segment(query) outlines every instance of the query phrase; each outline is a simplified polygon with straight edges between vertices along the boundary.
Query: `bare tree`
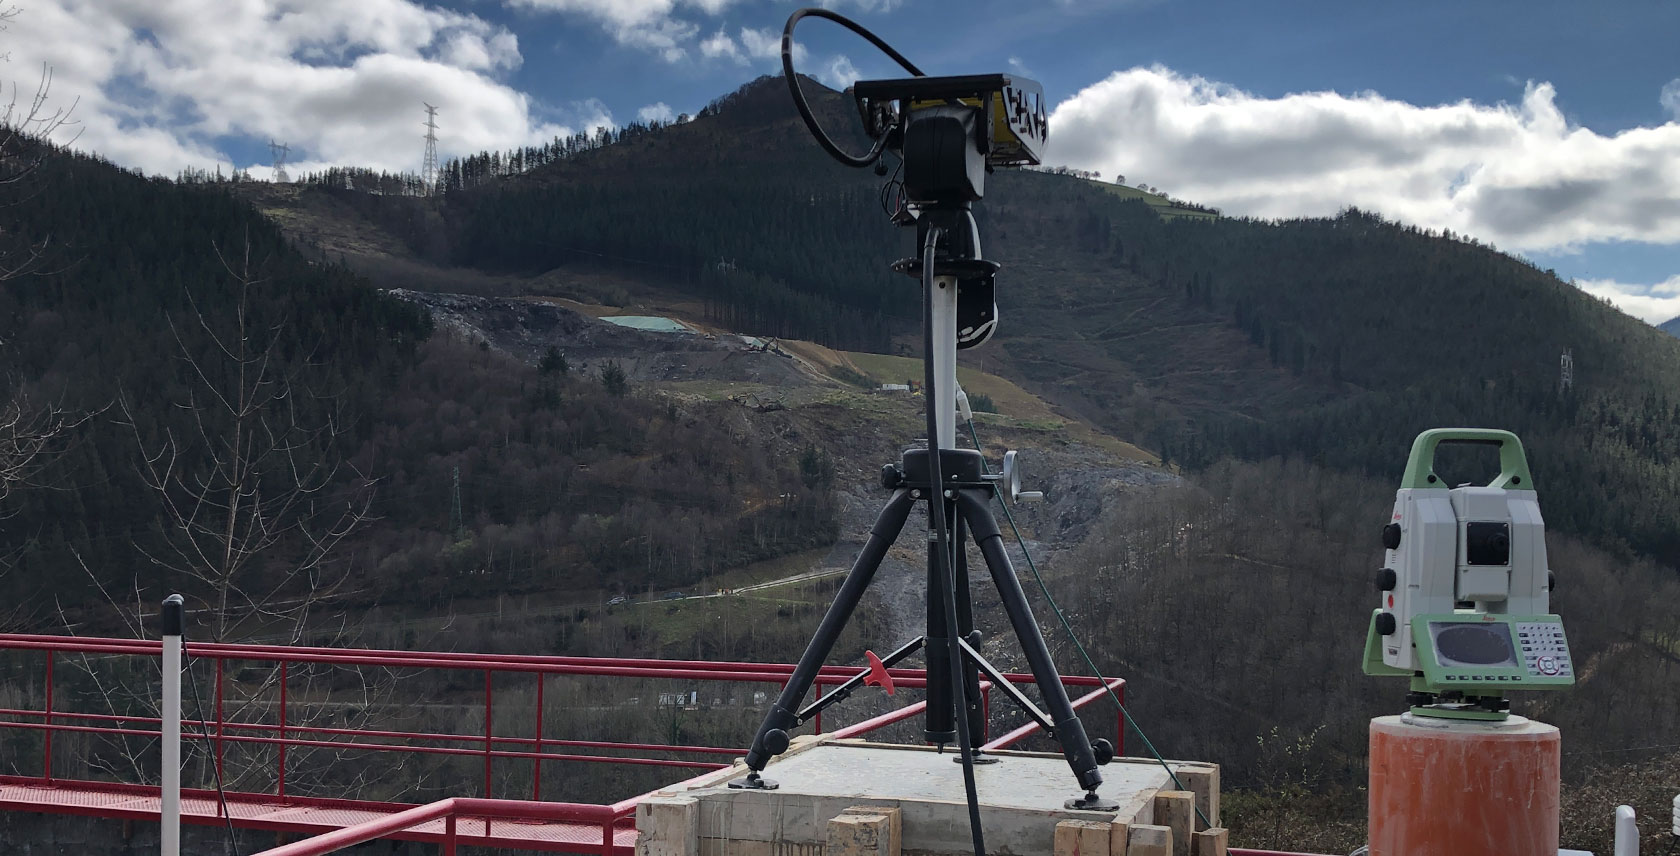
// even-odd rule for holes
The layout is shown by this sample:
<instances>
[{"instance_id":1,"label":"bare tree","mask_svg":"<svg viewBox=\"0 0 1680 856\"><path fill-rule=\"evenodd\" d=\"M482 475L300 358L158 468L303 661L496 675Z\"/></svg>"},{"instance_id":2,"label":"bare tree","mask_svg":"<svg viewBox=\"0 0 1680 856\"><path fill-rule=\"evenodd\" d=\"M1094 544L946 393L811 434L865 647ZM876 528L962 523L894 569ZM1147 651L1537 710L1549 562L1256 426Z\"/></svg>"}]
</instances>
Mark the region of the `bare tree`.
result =
<instances>
[{"instance_id":1,"label":"bare tree","mask_svg":"<svg viewBox=\"0 0 1680 856\"><path fill-rule=\"evenodd\" d=\"M119 394L116 406L136 448L135 470L157 510L160 532L134 542L137 550L187 591L194 641L259 640L293 645L304 639L342 644L355 638L355 622L311 612L343 591L348 565L338 554L342 541L369 521L374 481L348 463L342 453L348 421L336 396L318 394L303 377L309 359L281 354L298 338L280 322L264 322L259 290L272 284L254 272L248 240L245 250L232 261L217 250L233 293L216 297L186 292L188 313L168 319L189 386L179 400L142 408L131 394ZM348 728L366 726L399 707L392 699L396 676L389 670L293 664L287 681L287 722L302 726L320 722ZM390 771L382 763L339 764L344 752L327 747L293 747L287 762L294 792L359 793ZM282 672L260 671L227 680L227 716L230 721L275 721ZM155 711L155 700L91 657L77 664L87 684L111 712ZM228 788L260 791L274 786L274 746L228 746ZM146 776L145 746L125 738L107 738L89 745L80 763L121 776ZM154 607L159 592L144 593L137 578L129 592L110 591L86 565L84 569L135 636L146 634L139 619ZM210 754L198 758L200 777L209 776ZM186 415L186 419L158 418L163 410ZM202 686L211 686L205 666L198 671Z\"/></svg>"},{"instance_id":2,"label":"bare tree","mask_svg":"<svg viewBox=\"0 0 1680 856\"><path fill-rule=\"evenodd\" d=\"M284 323L259 325L252 316L254 291L266 284L252 272L248 245L237 263L221 258L236 291L233 318L223 326L212 322L189 291L190 319L205 346L196 351L173 317L169 323L193 384L177 407L191 416L191 429L149 431L127 393L117 403L138 449L137 473L157 502L164 529L163 545L137 544L150 561L183 579L199 583L212 639L220 641L261 630L294 643L303 636L311 608L340 591L346 576L341 566L328 564L342 540L368 522L374 482L347 463L338 448L347 428L338 398L317 395L300 379L297 360L288 366L278 354ZM325 412L312 418L305 411Z\"/></svg>"}]
</instances>

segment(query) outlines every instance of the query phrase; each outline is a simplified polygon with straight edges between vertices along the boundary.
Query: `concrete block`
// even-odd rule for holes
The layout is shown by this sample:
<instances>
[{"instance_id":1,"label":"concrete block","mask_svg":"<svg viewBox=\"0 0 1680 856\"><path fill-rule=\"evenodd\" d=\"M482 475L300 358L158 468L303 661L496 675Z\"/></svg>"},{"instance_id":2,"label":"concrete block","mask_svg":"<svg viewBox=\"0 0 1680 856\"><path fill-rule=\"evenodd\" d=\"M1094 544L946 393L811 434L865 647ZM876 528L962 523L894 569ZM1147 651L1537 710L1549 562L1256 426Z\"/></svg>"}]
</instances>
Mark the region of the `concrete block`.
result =
<instances>
[{"instance_id":1,"label":"concrete block","mask_svg":"<svg viewBox=\"0 0 1680 856\"><path fill-rule=\"evenodd\" d=\"M899 856L899 850L893 846L890 820L885 814L871 813L843 813L828 821L824 855L829 856Z\"/></svg>"},{"instance_id":2,"label":"concrete block","mask_svg":"<svg viewBox=\"0 0 1680 856\"><path fill-rule=\"evenodd\" d=\"M1193 834L1194 842L1192 856L1227 856L1228 848L1228 831L1223 828L1215 828L1199 831Z\"/></svg>"},{"instance_id":3,"label":"concrete block","mask_svg":"<svg viewBox=\"0 0 1680 856\"><path fill-rule=\"evenodd\" d=\"M659 795L644 799L638 804L636 820L638 832L636 851L637 856L699 856L699 822L698 801L692 797Z\"/></svg>"},{"instance_id":4,"label":"concrete block","mask_svg":"<svg viewBox=\"0 0 1680 856\"><path fill-rule=\"evenodd\" d=\"M1173 770L1184 789L1188 790L1195 794L1195 805L1206 818L1206 826L1217 827L1221 826L1220 813L1220 769L1217 764L1195 763L1178 763L1173 765ZM1197 829L1204 825L1198 821Z\"/></svg>"},{"instance_id":5,"label":"concrete block","mask_svg":"<svg viewBox=\"0 0 1680 856\"><path fill-rule=\"evenodd\" d=\"M1173 832L1170 827L1144 824L1131 825L1129 832L1127 856L1173 856Z\"/></svg>"},{"instance_id":6,"label":"concrete block","mask_svg":"<svg viewBox=\"0 0 1680 856\"><path fill-rule=\"evenodd\" d=\"M1154 823L1171 828L1173 839L1173 856L1190 856L1191 840L1190 836L1195 827L1195 795L1189 791L1161 791L1156 794L1154 805Z\"/></svg>"},{"instance_id":7,"label":"concrete block","mask_svg":"<svg viewBox=\"0 0 1680 856\"><path fill-rule=\"evenodd\" d=\"M1129 841L1129 830L1132 821L1117 819L1110 823L1110 843L1109 852L1110 856L1127 856Z\"/></svg>"},{"instance_id":8,"label":"concrete block","mask_svg":"<svg viewBox=\"0 0 1680 856\"><path fill-rule=\"evenodd\" d=\"M1148 787L1127 793L1123 792L1120 796L1120 808L1114 819L1130 824L1149 824L1154 822L1154 798L1160 788Z\"/></svg>"},{"instance_id":9,"label":"concrete block","mask_svg":"<svg viewBox=\"0 0 1680 856\"><path fill-rule=\"evenodd\" d=\"M774 842L745 840L703 838L700 842L700 856L779 856L777 846Z\"/></svg>"},{"instance_id":10,"label":"concrete block","mask_svg":"<svg viewBox=\"0 0 1680 856\"><path fill-rule=\"evenodd\" d=\"M881 815L886 817L888 821L889 846L890 852L896 856L902 852L903 835L902 830L902 810L896 806L861 805L848 808L843 814Z\"/></svg>"},{"instance_id":11,"label":"concrete block","mask_svg":"<svg viewBox=\"0 0 1680 856\"><path fill-rule=\"evenodd\" d=\"M1054 831L1053 856L1107 856L1111 847L1111 824L1107 822L1075 820L1066 820L1056 824Z\"/></svg>"}]
</instances>

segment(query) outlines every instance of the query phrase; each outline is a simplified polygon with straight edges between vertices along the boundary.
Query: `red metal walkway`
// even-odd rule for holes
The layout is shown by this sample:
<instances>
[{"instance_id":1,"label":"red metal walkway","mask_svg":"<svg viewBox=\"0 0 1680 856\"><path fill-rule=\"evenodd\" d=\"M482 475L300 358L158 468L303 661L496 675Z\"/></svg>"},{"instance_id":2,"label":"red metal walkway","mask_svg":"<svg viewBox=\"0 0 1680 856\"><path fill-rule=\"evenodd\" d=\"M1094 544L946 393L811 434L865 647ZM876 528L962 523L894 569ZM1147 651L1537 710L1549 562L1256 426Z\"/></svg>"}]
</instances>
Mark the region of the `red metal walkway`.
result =
<instances>
[{"instance_id":1,"label":"red metal walkway","mask_svg":"<svg viewBox=\"0 0 1680 856\"><path fill-rule=\"evenodd\" d=\"M325 853L354 839L391 838L435 842L450 854L458 844L519 850L628 856L635 845L635 797L613 804L556 803L543 800L543 765L583 763L686 769L704 775L745 754L740 748L568 739L543 734L545 688L564 677L753 684L773 691L794 671L786 664L504 655L200 643L187 643L188 655L215 670L207 676L206 722L186 722L183 739L206 749L220 775L229 748L268 749L270 793L227 792L227 812L234 826L315 837L279 849L287 853ZM17 708L0 707L0 763L19 774L38 764L39 776L0 775L0 811L21 811L157 822L162 812L157 785L65 778L64 765L78 756L66 740L156 740L162 721L133 707L92 709L64 702L67 695L86 704L87 692L67 693L94 665L161 659L161 643L151 640L0 634L0 666L11 666L1 674L25 701ZM315 702L288 691L300 671L315 666L481 673L483 706L461 720L483 723L479 733L447 733L332 727L295 715ZM299 796L287 781L297 773L287 754L301 749L465 759L482 766L481 796L446 799L422 805ZM226 824L215 790L183 790L182 822L207 826ZM228 715L226 703L236 682L263 688L266 715L255 721ZM492 772L529 764L529 799L494 799ZM854 737L918 715L926 705L917 702L839 730L837 734ZM494 717L498 689L521 691L532 701L526 717ZM1087 690L1073 702L1079 709L1107 695L1097 678L1066 676L1065 684ZM856 667L825 667L815 684L818 694L854 676ZM900 688L925 687L925 671L891 669ZM996 737L985 748L1013 745L1039 729L1033 724ZM139 697L156 698L157 689L136 687ZM78 669L54 681L73 657ZM1010 674L1011 683L1032 683L1032 676ZM518 736L507 732L528 722L531 730ZM35 751L37 763L23 763ZM820 714L814 730L824 731Z\"/></svg>"},{"instance_id":2,"label":"red metal walkway","mask_svg":"<svg viewBox=\"0 0 1680 856\"><path fill-rule=\"evenodd\" d=\"M542 813L565 814L576 808L579 820L527 817L499 819L472 816L440 818L421 823L384 837L447 844L452 836L457 844L544 852L607 853L602 844L609 822L612 833L612 856L626 856L634 849L633 802L621 809L605 806L490 800L508 805L499 814L518 813L519 807L544 806ZM45 785L42 780L0 775L0 810L80 815L156 822L161 813L157 787L84 781L59 781ZM229 793L228 810L235 827L288 832L311 836L386 818L418 806L405 804L292 797L282 800L271 795ZM218 827L225 823L215 791L182 791L182 823ZM599 820L580 819L591 814L603 815Z\"/></svg>"}]
</instances>

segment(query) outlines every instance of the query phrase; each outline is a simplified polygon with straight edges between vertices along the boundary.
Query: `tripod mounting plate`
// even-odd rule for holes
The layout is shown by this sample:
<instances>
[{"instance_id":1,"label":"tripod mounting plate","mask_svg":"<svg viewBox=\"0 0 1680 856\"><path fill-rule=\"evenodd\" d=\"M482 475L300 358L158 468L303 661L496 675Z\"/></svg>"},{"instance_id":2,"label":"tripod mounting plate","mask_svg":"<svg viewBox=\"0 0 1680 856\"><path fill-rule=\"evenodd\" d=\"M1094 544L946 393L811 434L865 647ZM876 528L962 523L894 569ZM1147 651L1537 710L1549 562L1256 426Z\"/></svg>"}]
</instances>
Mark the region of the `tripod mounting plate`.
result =
<instances>
[{"instance_id":1,"label":"tripod mounting plate","mask_svg":"<svg viewBox=\"0 0 1680 856\"><path fill-rule=\"evenodd\" d=\"M990 280L1002 266L997 262L976 258L964 258L960 259L937 259L935 265L935 276L954 276L962 280ZM923 271L923 261L919 258L906 258L892 264L892 270L920 279Z\"/></svg>"},{"instance_id":2,"label":"tripod mounting plate","mask_svg":"<svg viewBox=\"0 0 1680 856\"><path fill-rule=\"evenodd\" d=\"M945 479L944 489L981 488L991 489L993 483L983 477L983 457L978 451L965 449L942 449L940 459L942 475ZM902 460L903 487L927 490L932 489L927 449L911 449L903 453Z\"/></svg>"}]
</instances>

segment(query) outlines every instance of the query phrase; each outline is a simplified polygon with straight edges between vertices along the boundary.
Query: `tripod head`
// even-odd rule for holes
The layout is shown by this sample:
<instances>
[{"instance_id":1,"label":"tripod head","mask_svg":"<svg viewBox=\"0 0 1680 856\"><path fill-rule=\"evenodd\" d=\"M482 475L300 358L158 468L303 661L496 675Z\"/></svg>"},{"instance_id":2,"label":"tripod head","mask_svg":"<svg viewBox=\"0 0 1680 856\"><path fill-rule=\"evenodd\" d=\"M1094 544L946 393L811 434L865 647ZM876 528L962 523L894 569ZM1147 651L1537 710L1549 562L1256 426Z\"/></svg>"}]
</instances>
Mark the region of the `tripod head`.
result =
<instances>
[{"instance_id":1,"label":"tripod head","mask_svg":"<svg viewBox=\"0 0 1680 856\"><path fill-rule=\"evenodd\" d=\"M971 204L984 198L985 176L995 168L1039 164L1048 129L1046 107L1039 84L1025 78L1002 74L930 77L878 37L849 19L825 9L813 8L794 11L785 26L782 43L783 70L798 111L818 143L837 161L854 168L873 167L878 175L888 175L882 156L889 152L899 159L903 179L889 178L884 200L896 186L899 193L887 212L896 224L917 227L917 247L927 247L930 231L939 230L934 276L955 278L957 295L955 349L973 348L989 340L997 324L994 279L998 265L983 259ZM914 76L857 82L852 89L864 130L875 143L861 157L842 151L822 129L805 98L793 66L793 31L804 17L819 17L838 23L872 43ZM911 257L894 268L918 279L923 276L923 259ZM942 335L938 350L947 348Z\"/></svg>"}]
</instances>

